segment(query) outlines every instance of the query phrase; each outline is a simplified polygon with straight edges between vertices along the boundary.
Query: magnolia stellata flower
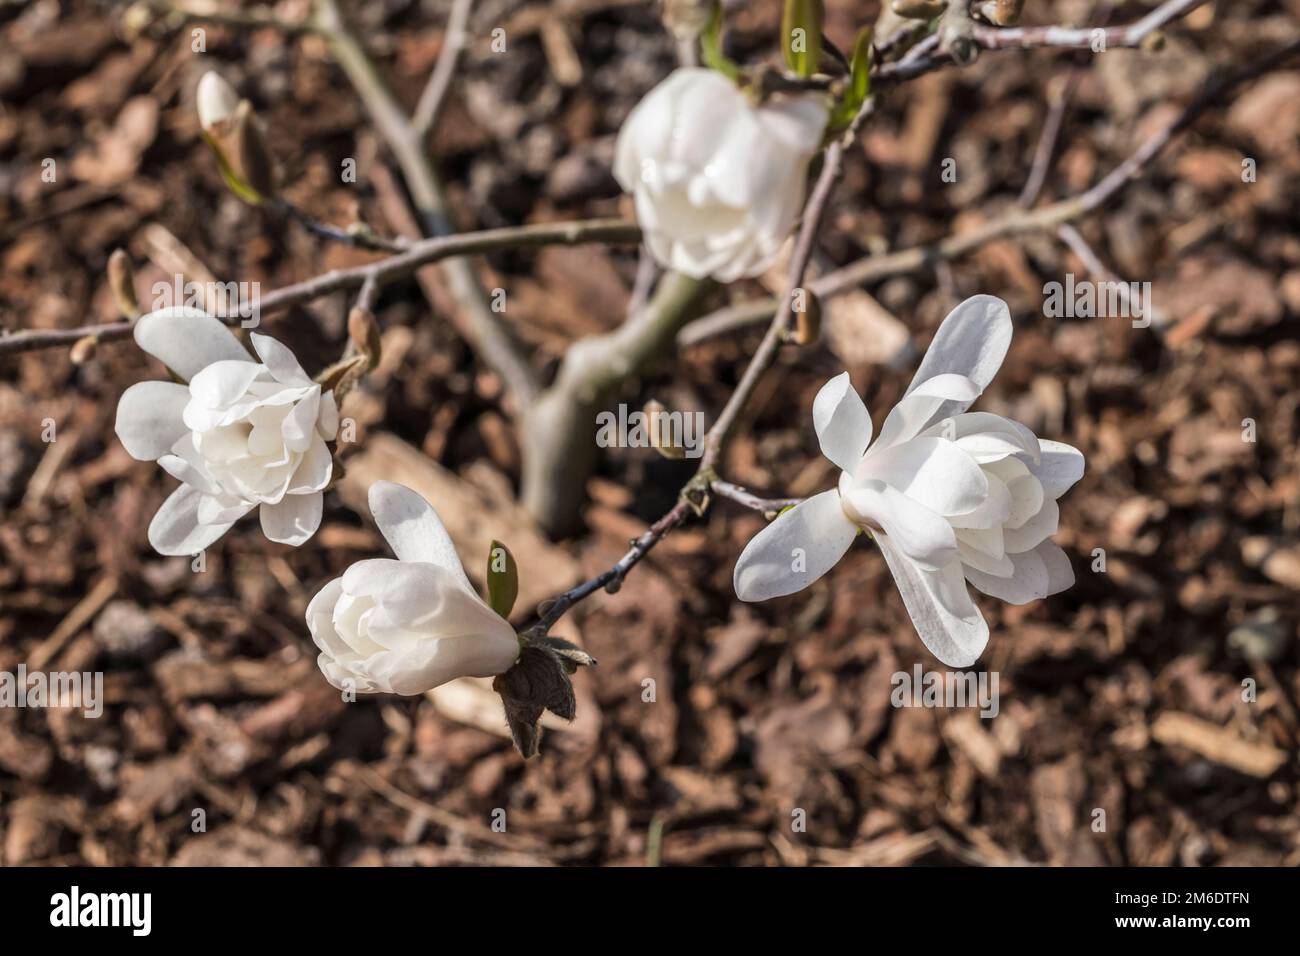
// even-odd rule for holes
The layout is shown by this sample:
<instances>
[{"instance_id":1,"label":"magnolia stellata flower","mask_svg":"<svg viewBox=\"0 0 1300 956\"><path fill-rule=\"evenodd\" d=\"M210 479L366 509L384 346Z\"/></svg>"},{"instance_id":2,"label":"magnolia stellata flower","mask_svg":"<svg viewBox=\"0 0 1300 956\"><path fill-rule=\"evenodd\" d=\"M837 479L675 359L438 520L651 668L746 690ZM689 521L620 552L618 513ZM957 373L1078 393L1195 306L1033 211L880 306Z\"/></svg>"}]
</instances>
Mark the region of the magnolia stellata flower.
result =
<instances>
[{"instance_id":1,"label":"magnolia stellata flower","mask_svg":"<svg viewBox=\"0 0 1300 956\"><path fill-rule=\"evenodd\" d=\"M613 172L623 189L634 194L637 213L649 250L662 265L696 278L712 276L723 282L758 274L770 267L802 207L808 162L819 149L828 118L828 101L821 93L778 95L757 106L727 76L709 69L685 68L674 71L634 108L619 133Z\"/></svg>"},{"instance_id":2,"label":"magnolia stellata flower","mask_svg":"<svg viewBox=\"0 0 1300 956\"><path fill-rule=\"evenodd\" d=\"M735 567L734 586L740 599L754 602L792 593L816 581L841 558L862 528L871 532L884 556L917 630L928 649L947 666L965 667L975 663L988 641L988 627L965 585L1018 605L1067 589L1075 579L1067 556L1050 538L1059 524L1057 500L1084 472L1082 453L1066 444L1038 439L1027 426L990 413L965 411L996 374L1009 345L1013 328L1006 304L984 294L962 302L942 323L904 398L890 411L873 443L871 418L845 372L822 387L813 404L814 425L823 454L842 470L838 487L809 498L777 518L748 544Z\"/></svg>"},{"instance_id":3,"label":"magnolia stellata flower","mask_svg":"<svg viewBox=\"0 0 1300 956\"><path fill-rule=\"evenodd\" d=\"M315 532L321 520L323 492L333 473L332 457L326 442L336 439L339 413L332 393L326 392L305 373L290 350L274 339L254 333L251 338L259 360L253 359L225 324L197 309L176 306L144 315L134 327L135 341L189 384L153 381L134 384L122 395L117 409L116 432L129 454L140 460L153 460L183 483L164 503L148 527L149 543L162 555L194 554L212 544L241 517L258 507L263 531L273 541L300 546Z\"/></svg>"},{"instance_id":4,"label":"magnolia stellata flower","mask_svg":"<svg viewBox=\"0 0 1300 956\"><path fill-rule=\"evenodd\" d=\"M512 626L481 599L469 582L449 536L433 508L414 491L397 483L378 481L369 488L369 503L374 519L398 559L360 560L316 594L306 612L307 625L320 652L318 663L327 680L336 688L364 693L419 694L461 676L487 677L507 671L519 656L520 646Z\"/></svg>"}]
</instances>

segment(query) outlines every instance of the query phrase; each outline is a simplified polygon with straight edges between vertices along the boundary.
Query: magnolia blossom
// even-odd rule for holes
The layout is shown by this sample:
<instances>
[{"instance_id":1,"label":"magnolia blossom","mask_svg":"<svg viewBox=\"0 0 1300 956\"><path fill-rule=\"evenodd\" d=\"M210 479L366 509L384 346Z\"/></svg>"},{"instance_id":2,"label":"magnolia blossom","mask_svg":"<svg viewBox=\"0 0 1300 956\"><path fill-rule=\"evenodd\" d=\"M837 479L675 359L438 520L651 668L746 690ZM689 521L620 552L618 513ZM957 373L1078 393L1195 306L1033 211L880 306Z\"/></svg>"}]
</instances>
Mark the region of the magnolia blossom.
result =
<instances>
[{"instance_id":1,"label":"magnolia blossom","mask_svg":"<svg viewBox=\"0 0 1300 956\"><path fill-rule=\"evenodd\" d=\"M288 348L272 338L254 333L250 336L259 361L252 357L223 323L195 308L180 307L156 311L139 319L134 329L135 342L189 384L155 381L134 384L122 395L117 409L116 432L128 452L138 460L154 460L183 484L164 503L148 527L149 542L161 555L192 555L213 543L240 518L259 505L262 529L272 541L301 546L316 530L321 520L323 493L332 475L332 457L326 442L334 440L339 427L336 401L306 374Z\"/></svg>"},{"instance_id":2,"label":"magnolia blossom","mask_svg":"<svg viewBox=\"0 0 1300 956\"><path fill-rule=\"evenodd\" d=\"M634 108L618 135L613 173L623 189L634 194L637 213L649 250L662 265L699 279L710 275L724 282L761 273L771 265L802 207L808 162L819 149L828 118L828 100L820 93L776 96L757 106L727 76L709 69L685 68L674 71Z\"/></svg>"},{"instance_id":3,"label":"magnolia blossom","mask_svg":"<svg viewBox=\"0 0 1300 956\"><path fill-rule=\"evenodd\" d=\"M988 626L966 589L966 581L988 595L1019 605L1068 588L1075 579L1067 556L1050 538L1059 524L1057 499L1082 475L1085 463L1080 452L1069 445L1039 439L1024 425L990 413L965 411L996 374L1009 346L1013 326L1005 302L982 294L959 304L941 325L906 394L887 417L873 443L872 419L844 373L824 385L814 400L813 419L821 450L842 472L837 488L815 495L778 517L749 543L735 567L734 586L741 600L758 601L796 592L821 577L844 555L860 530L868 529L881 549L923 642L946 666L965 667L975 663L988 641Z\"/></svg>"},{"instance_id":4,"label":"magnolia blossom","mask_svg":"<svg viewBox=\"0 0 1300 956\"><path fill-rule=\"evenodd\" d=\"M320 652L318 663L327 680L336 688L364 693L419 694L461 676L487 677L509 670L521 651L514 629L479 597L467 578L449 536L433 508L414 491L397 483L378 481L368 491L373 518L398 559L360 560L316 594L306 612L307 625Z\"/></svg>"}]
</instances>

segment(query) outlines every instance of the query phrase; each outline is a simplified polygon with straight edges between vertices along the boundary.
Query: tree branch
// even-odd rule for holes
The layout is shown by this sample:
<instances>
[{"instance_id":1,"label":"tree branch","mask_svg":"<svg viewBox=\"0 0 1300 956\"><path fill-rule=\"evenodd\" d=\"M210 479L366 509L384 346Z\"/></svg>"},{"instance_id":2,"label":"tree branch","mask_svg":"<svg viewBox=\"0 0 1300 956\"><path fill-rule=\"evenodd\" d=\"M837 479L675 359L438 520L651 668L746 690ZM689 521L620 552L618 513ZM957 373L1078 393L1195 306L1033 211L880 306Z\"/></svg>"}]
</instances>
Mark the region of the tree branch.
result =
<instances>
[{"instance_id":1,"label":"tree branch","mask_svg":"<svg viewBox=\"0 0 1300 956\"><path fill-rule=\"evenodd\" d=\"M1131 24L1111 27L1069 28L1059 26L1002 28L971 22L965 24L960 32L960 43L955 43L951 32L943 38L934 35L911 49L907 56L895 62L881 64L872 73L873 80L880 82L897 82L908 80L955 62L971 63L980 50L995 50L1047 48L1064 49L1092 49L1098 37L1104 38L1106 49L1138 47L1160 28L1205 4L1209 0L1168 0L1146 16ZM954 56L954 49L965 58L961 60Z\"/></svg>"},{"instance_id":2,"label":"tree branch","mask_svg":"<svg viewBox=\"0 0 1300 956\"><path fill-rule=\"evenodd\" d=\"M744 403L732 395L730 415L721 415L705 437L706 451L696 475L684 487L677 505L634 541L630 549L612 568L541 605L539 621L528 632L540 637L572 606L602 587L613 593L631 568L676 527L685 522L692 512L701 513L709 506L708 491L766 512L798 502L794 499L761 499L718 478L713 469L727 432ZM1012 228L1046 228L1059 226L1075 215L1095 208L1115 193L1178 132L1191 123L1207 105L1231 89L1275 68L1300 50L1299 40L1249 65L1223 82L1208 84L1175 121L1148 139L1132 156L1090 190L1074 198L1030 213L1023 210L960 238L966 249ZM870 258L826 276L809 286L824 296L861 284L855 275L879 269L881 261L891 260L891 269L903 256L917 268L927 262L928 247L888 256ZM781 301L769 300L747 304L746 309L758 310L760 317L772 308L778 308L763 341L741 380L754 380L775 354L779 339L772 334L790 319L790 296ZM827 160L805 214L796 249L810 247L817 224L817 201L823 203L837 172L843 149L833 156L828 148ZM803 280L797 252L792 261L788 288L797 288Z\"/></svg>"},{"instance_id":3,"label":"tree branch","mask_svg":"<svg viewBox=\"0 0 1300 956\"><path fill-rule=\"evenodd\" d=\"M414 243L405 251L368 264L329 272L273 291L261 297L257 304L260 314L274 314L338 291L359 287L371 279L379 288L409 276L423 265L461 256L498 250L547 245L573 245L587 243L637 243L642 232L636 223L622 220L587 220L565 223L525 225L424 239ZM68 329L26 330L0 335L0 356L53 347L69 347L81 338L93 336L103 343L130 337L133 323L117 322ZM223 318L229 324L240 322L238 315Z\"/></svg>"},{"instance_id":4,"label":"tree branch","mask_svg":"<svg viewBox=\"0 0 1300 956\"><path fill-rule=\"evenodd\" d=\"M380 134L394 154L427 236L445 236L454 233L444 190L423 143L424 138L411 123L356 37L348 30L335 0L317 0L315 26L326 38L336 59L357 91ZM520 407L527 407L540 390L539 377L501 316L492 310L471 263L464 258L448 258L442 267L450 292L462 311L459 327L481 360L500 376Z\"/></svg>"},{"instance_id":5,"label":"tree branch","mask_svg":"<svg viewBox=\"0 0 1300 956\"><path fill-rule=\"evenodd\" d=\"M443 39L443 44L437 61L412 117L412 125L417 135L423 138L435 127L457 66L469 39L468 26L473 0L454 0Z\"/></svg>"},{"instance_id":6,"label":"tree branch","mask_svg":"<svg viewBox=\"0 0 1300 956\"><path fill-rule=\"evenodd\" d=\"M808 286L819 297L828 298L872 282L925 269L937 261L954 259L997 239L1037 232L1055 232L1059 227L1091 213L1115 195L1151 162L1176 135L1188 127L1207 107L1230 90L1278 66L1300 49L1299 41L1258 60L1225 81L1209 83L1175 119L1150 136L1134 152L1084 193L1028 211L1018 208L959 235L950 235L936 242L883 255L869 256L821 276ZM679 346L691 346L704 340L761 322L777 304L772 298L730 305L688 324L677 337Z\"/></svg>"}]
</instances>

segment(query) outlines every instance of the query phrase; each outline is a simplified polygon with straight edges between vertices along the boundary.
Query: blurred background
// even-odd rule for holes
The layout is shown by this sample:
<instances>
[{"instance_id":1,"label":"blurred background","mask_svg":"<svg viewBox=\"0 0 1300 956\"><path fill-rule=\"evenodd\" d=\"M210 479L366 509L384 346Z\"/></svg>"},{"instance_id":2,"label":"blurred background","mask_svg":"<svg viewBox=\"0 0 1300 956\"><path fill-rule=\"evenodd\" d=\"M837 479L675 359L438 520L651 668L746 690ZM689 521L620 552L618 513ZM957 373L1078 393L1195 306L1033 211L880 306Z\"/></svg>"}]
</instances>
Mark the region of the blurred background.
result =
<instances>
[{"instance_id":1,"label":"blurred background","mask_svg":"<svg viewBox=\"0 0 1300 956\"><path fill-rule=\"evenodd\" d=\"M385 360L343 407L359 431L317 537L300 550L272 544L246 519L207 552L204 571L151 552L145 528L175 481L127 455L112 431L118 396L161 368L129 342L105 343L78 365L63 348L0 357L0 670L104 671L106 711L0 709L0 861L7 865L861 864L1294 865L1300 862L1297 763L1298 668L1300 315L1300 62L1292 61L1212 107L1117 198L1080 222L1074 249L1053 233L999 239L937 266L872 284L829 303L822 344L784 350L755 395L721 470L727 478L770 495L806 495L831 485L833 467L819 455L808 409L820 384L847 367L878 424L905 387L939 320L961 297L992 292L1010 303L1017 331L1005 366L979 405L1083 450L1089 471L1063 500L1059 535L1079 579L1071 591L1019 608L980 598L993 635L980 667L999 674L1000 713L891 707L892 674L937 665L917 638L881 556L865 543L806 592L754 607L734 600L732 566L763 518L726 501L666 539L613 596L597 593L560 628L600 661L577 676L578 720L546 733L540 756L525 763L511 747L498 700L482 682L456 682L423 699L341 699L319 674L302 616L310 595L354 560L388 554L364 507L365 487L382 477L419 487L447 521L471 573L481 573L492 537L509 544L524 576L516 624L542 599L610 565L672 501L694 466L639 449L604 449L578 536L555 542L529 527L516 502L520 450L503 390L411 280L387 288L378 304ZM193 92L202 73L216 68L256 105L292 201L322 220L400 233L409 209L391 157L320 37L206 23L204 52L193 51L191 27L137 4L40 0L0 4L0 328L61 328L116 319L104 265L117 246L132 254L141 301L182 264L270 290L375 255L322 241L229 192L200 137ZM891 89L852 150L816 255L820 270L978 227L1016 206L1049 125L1060 122L1035 202L1047 203L1085 190L1179 112L1208 77L1297 38L1298 2L1210 3L1168 29L1161 51L997 51ZM445 178L459 229L633 214L609 174L614 136L632 105L677 63L656 3L631 0L479 1L467 50L429 148ZM588 246L496 253L474 261L486 287L507 290L509 324L546 368L576 339L618 326L636 281L636 250ZM718 413L761 335L761 325L692 343L624 384L619 401ZM375 0L343 7L401 102L413 107L443 45L448 2ZM1150 282L1157 319L1046 317L1043 285L1090 275L1089 255L1123 281ZM341 293L266 322L313 373L339 356L349 298ZM728 53L745 62L773 56L781 11L777 1L736 4L728 11ZM1028 0L1025 23L1130 23L1150 4ZM827 33L842 47L878 16L879 3L828 2ZM754 280L717 292L708 308L771 294ZM272 9L290 22L308 11L291 0ZM345 159L356 160L357 182L339 181ZM495 27L505 28L505 54L488 46Z\"/></svg>"}]
</instances>

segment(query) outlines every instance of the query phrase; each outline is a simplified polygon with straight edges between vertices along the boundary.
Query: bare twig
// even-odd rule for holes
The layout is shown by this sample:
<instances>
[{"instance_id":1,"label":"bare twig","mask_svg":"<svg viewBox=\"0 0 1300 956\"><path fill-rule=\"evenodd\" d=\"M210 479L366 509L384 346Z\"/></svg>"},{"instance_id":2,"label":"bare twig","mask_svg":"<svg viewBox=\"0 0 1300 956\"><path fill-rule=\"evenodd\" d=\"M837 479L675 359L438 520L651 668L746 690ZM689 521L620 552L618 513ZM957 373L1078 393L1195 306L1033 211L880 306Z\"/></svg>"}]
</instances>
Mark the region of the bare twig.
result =
<instances>
[{"instance_id":1,"label":"bare twig","mask_svg":"<svg viewBox=\"0 0 1300 956\"><path fill-rule=\"evenodd\" d=\"M455 232L444 190L420 135L382 78L366 51L345 22L335 0L317 0L315 26L326 38L337 62L351 81L381 136L394 154L427 236L446 236ZM470 261L457 257L446 259L442 267L450 292L462 311L463 326L478 357L498 374L521 408L528 406L540 389L539 377L501 315L492 309Z\"/></svg>"},{"instance_id":2,"label":"bare twig","mask_svg":"<svg viewBox=\"0 0 1300 956\"><path fill-rule=\"evenodd\" d=\"M1059 26L1004 28L975 23L960 32L960 44L949 40L947 49L940 35L933 35L912 48L906 56L896 62L880 64L871 74L876 82L896 82L908 80L959 60L954 55L954 45L957 52L968 57L982 50L1032 49L1037 48L1090 49L1104 41L1106 49L1138 47L1158 30L1205 4L1209 0L1169 0L1135 23L1113 27L1069 28Z\"/></svg>"},{"instance_id":3,"label":"bare twig","mask_svg":"<svg viewBox=\"0 0 1300 956\"><path fill-rule=\"evenodd\" d=\"M435 127L457 66L469 39L468 26L473 0L454 0L437 62L424 89L412 118L412 126L418 136L424 137Z\"/></svg>"},{"instance_id":4,"label":"bare twig","mask_svg":"<svg viewBox=\"0 0 1300 956\"><path fill-rule=\"evenodd\" d=\"M269 203L308 232L320 238L372 251L402 251L411 247L411 242L402 238L391 239L374 234L368 227L349 229L342 229L316 219L286 199L278 197Z\"/></svg>"},{"instance_id":5,"label":"bare twig","mask_svg":"<svg viewBox=\"0 0 1300 956\"><path fill-rule=\"evenodd\" d=\"M1023 208L1031 208L1039 198L1047 177L1072 96L1082 74L1079 70L1073 69L1063 78L1055 79L1049 83L1047 90L1048 110L1027 178L1018 201Z\"/></svg>"},{"instance_id":6,"label":"bare twig","mask_svg":"<svg viewBox=\"0 0 1300 956\"><path fill-rule=\"evenodd\" d=\"M380 287L407 277L425 264L462 256L502 249L555 244L570 245L592 242L611 243L635 243L641 239L641 230L635 223L621 220L590 220L584 221L511 227L420 240L405 251L369 264L333 271L273 291L262 296L258 304L260 314L274 314L338 291L359 287L370 278ZM69 347L82 337L93 336L103 343L131 336L132 324L127 321L67 329L27 330L0 335L0 356L52 347ZM224 320L234 325L242 317L232 315Z\"/></svg>"},{"instance_id":7,"label":"bare twig","mask_svg":"<svg viewBox=\"0 0 1300 956\"><path fill-rule=\"evenodd\" d=\"M721 479L714 479L710 484L711 490L719 496L727 498L745 507L762 513L767 516L773 516L786 508L799 504L804 499L798 498L763 498L742 487Z\"/></svg>"}]
</instances>

